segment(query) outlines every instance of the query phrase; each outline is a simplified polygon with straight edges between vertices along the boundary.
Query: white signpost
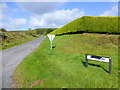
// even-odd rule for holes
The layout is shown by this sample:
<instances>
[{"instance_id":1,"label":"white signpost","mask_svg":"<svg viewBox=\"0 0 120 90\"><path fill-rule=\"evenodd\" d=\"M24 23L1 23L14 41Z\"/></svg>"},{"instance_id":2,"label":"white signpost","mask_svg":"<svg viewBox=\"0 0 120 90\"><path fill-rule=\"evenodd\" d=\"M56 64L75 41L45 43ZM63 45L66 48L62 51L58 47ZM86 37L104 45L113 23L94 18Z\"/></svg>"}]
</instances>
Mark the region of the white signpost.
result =
<instances>
[{"instance_id":1,"label":"white signpost","mask_svg":"<svg viewBox=\"0 0 120 90\"><path fill-rule=\"evenodd\" d=\"M52 48L52 42L55 36L56 35L47 34L49 35L47 35L51 43L51 50Z\"/></svg>"},{"instance_id":2,"label":"white signpost","mask_svg":"<svg viewBox=\"0 0 120 90\"><path fill-rule=\"evenodd\" d=\"M87 59L91 60L104 62L109 63L109 58L102 57L98 56L87 55Z\"/></svg>"},{"instance_id":3,"label":"white signpost","mask_svg":"<svg viewBox=\"0 0 120 90\"><path fill-rule=\"evenodd\" d=\"M109 72L111 75L112 71L112 58L111 57L107 57L95 56L86 54L86 67L88 67L88 60L92 60L97 61L109 63Z\"/></svg>"}]
</instances>

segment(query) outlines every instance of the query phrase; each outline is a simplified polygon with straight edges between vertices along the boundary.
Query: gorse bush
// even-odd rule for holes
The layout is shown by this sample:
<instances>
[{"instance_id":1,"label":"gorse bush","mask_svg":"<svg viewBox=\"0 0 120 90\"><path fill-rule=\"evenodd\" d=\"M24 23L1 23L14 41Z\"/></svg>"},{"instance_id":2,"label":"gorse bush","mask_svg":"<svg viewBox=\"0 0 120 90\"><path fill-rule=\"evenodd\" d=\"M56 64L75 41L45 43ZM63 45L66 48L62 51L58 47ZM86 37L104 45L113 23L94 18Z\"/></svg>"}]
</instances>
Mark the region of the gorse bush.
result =
<instances>
[{"instance_id":1,"label":"gorse bush","mask_svg":"<svg viewBox=\"0 0 120 90\"><path fill-rule=\"evenodd\" d=\"M6 33L1 33L0 31L0 39L4 39L8 37L4 34Z\"/></svg>"},{"instance_id":2,"label":"gorse bush","mask_svg":"<svg viewBox=\"0 0 120 90\"><path fill-rule=\"evenodd\" d=\"M6 32L7 30L3 28L0 28L0 32Z\"/></svg>"},{"instance_id":3,"label":"gorse bush","mask_svg":"<svg viewBox=\"0 0 120 90\"><path fill-rule=\"evenodd\" d=\"M97 16L99 17L95 16L97 17L93 16L84 16L82 17L77 19L58 29L57 29L49 34L54 34L56 35L68 33L79 32L85 32L100 33L116 33L116 34L120 33L120 31L118 29L118 18L117 16L107 17L101 17Z\"/></svg>"}]
</instances>

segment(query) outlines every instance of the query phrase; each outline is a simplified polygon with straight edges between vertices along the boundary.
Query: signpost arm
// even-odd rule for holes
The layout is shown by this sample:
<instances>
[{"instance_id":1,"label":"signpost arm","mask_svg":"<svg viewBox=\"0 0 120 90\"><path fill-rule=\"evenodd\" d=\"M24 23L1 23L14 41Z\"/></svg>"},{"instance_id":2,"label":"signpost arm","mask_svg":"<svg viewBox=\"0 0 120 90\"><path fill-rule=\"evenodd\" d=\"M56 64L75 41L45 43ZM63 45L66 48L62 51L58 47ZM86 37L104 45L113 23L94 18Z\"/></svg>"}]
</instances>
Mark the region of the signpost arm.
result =
<instances>
[{"instance_id":1,"label":"signpost arm","mask_svg":"<svg viewBox=\"0 0 120 90\"><path fill-rule=\"evenodd\" d=\"M87 56L88 54L85 55L86 59L86 67L88 67L88 61Z\"/></svg>"},{"instance_id":2,"label":"signpost arm","mask_svg":"<svg viewBox=\"0 0 120 90\"><path fill-rule=\"evenodd\" d=\"M110 56L109 61L109 74L112 74L112 58Z\"/></svg>"}]
</instances>

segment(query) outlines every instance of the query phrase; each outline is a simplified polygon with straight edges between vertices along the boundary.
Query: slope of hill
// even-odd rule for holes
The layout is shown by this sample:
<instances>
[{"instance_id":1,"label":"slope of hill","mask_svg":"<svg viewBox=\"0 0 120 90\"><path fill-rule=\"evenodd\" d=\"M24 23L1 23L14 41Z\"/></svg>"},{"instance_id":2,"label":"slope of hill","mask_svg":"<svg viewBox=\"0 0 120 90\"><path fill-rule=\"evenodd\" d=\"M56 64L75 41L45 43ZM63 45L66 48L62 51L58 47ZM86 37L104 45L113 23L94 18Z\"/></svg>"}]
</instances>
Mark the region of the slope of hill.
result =
<instances>
[{"instance_id":1,"label":"slope of hill","mask_svg":"<svg viewBox=\"0 0 120 90\"><path fill-rule=\"evenodd\" d=\"M37 36L36 31L32 30L30 31L10 31L0 32L0 40L1 38L0 43L1 47L0 50L2 50L13 47L14 46L16 46L27 42L35 39L41 36L42 35L38 35Z\"/></svg>"},{"instance_id":2,"label":"slope of hill","mask_svg":"<svg viewBox=\"0 0 120 90\"><path fill-rule=\"evenodd\" d=\"M88 16L84 16L75 20L60 28L59 28L49 34L54 34L56 35L68 33L81 32L85 32L100 33L113 33L117 34L120 33L120 31L118 29L118 18L117 16L107 17Z\"/></svg>"},{"instance_id":3,"label":"slope of hill","mask_svg":"<svg viewBox=\"0 0 120 90\"><path fill-rule=\"evenodd\" d=\"M56 36L54 40L53 41L53 49L51 50L50 46L50 42L48 38L45 39L38 48L23 60L19 66L17 68L14 74L14 79L16 83L15 87L20 88L118 88L118 36L116 35L96 34L71 34L73 35L68 35ZM113 65L112 69L112 73L111 76L108 72L108 66L109 64L107 63L92 61L89 60L89 64L87 69L85 66L85 54L89 54L107 57L112 55L112 65Z\"/></svg>"},{"instance_id":4,"label":"slope of hill","mask_svg":"<svg viewBox=\"0 0 120 90\"><path fill-rule=\"evenodd\" d=\"M46 34L51 32L52 31L56 29L57 28L42 28L33 30L19 31L6 31L6 30L1 28L0 31L0 50L2 50L13 47L14 46L16 46L27 42L35 39L40 37L42 35L46 35Z\"/></svg>"}]
</instances>

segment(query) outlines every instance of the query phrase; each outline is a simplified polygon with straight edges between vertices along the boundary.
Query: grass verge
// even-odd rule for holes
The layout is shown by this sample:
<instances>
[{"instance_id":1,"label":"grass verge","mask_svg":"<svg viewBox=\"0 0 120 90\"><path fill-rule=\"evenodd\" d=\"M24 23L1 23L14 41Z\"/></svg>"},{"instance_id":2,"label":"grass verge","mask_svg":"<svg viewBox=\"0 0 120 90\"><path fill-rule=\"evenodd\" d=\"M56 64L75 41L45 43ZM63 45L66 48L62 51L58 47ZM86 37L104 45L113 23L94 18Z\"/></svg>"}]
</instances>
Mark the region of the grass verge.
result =
<instances>
[{"instance_id":1,"label":"grass verge","mask_svg":"<svg viewBox=\"0 0 120 90\"><path fill-rule=\"evenodd\" d=\"M75 35L70 35L56 36L54 41L53 42L53 48L51 51L50 47L50 43L48 38L45 39L38 48L22 61L21 63L16 69L14 73L13 78L16 82L15 87L20 88L117 88L118 86L118 36L113 35L109 35L99 34L101 35L95 34L73 34ZM85 56L86 52L88 54L104 56L106 57L108 56L112 56L113 61L112 65L113 65L112 71L112 75L108 74L108 63L98 62L89 60L89 65L87 69L85 66Z\"/></svg>"}]
</instances>

